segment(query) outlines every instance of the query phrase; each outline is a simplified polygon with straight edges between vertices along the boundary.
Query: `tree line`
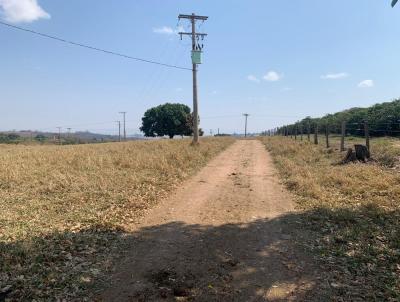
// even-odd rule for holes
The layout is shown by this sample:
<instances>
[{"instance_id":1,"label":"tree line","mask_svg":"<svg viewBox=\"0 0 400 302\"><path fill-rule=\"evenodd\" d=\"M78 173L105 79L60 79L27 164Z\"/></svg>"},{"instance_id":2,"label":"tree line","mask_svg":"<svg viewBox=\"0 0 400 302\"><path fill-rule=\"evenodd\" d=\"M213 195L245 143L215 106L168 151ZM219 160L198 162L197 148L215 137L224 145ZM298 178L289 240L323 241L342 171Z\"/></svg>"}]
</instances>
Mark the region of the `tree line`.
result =
<instances>
[{"instance_id":1,"label":"tree line","mask_svg":"<svg viewBox=\"0 0 400 302\"><path fill-rule=\"evenodd\" d=\"M359 136L364 135L364 126L367 122L371 136L389 136L400 137L400 99L392 101L374 105L366 108L353 108L324 116L325 117L315 118L307 117L295 123L278 128L277 133L283 135L291 135L303 133L313 133L317 130L324 133L327 131L332 134L341 134L342 122L346 122L346 135Z\"/></svg>"}]
</instances>

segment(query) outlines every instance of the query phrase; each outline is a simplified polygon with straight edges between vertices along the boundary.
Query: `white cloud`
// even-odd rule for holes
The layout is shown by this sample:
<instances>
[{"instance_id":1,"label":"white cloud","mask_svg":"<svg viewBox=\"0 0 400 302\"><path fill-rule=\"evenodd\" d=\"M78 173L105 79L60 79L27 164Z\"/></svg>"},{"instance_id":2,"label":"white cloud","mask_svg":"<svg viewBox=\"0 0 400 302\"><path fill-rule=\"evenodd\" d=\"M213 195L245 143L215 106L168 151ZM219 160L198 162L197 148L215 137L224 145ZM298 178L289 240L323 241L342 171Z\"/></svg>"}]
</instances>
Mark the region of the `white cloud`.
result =
<instances>
[{"instance_id":1,"label":"white cloud","mask_svg":"<svg viewBox=\"0 0 400 302\"><path fill-rule=\"evenodd\" d=\"M0 16L7 21L12 23L27 22L32 22L38 20L42 18L49 19L50 15L40 7L36 0L0 0Z\"/></svg>"},{"instance_id":2,"label":"white cloud","mask_svg":"<svg viewBox=\"0 0 400 302\"><path fill-rule=\"evenodd\" d=\"M265 75L264 75L263 79L267 81L273 82L281 80L283 77L284 76L280 74L275 71L270 71Z\"/></svg>"},{"instance_id":3,"label":"white cloud","mask_svg":"<svg viewBox=\"0 0 400 302\"><path fill-rule=\"evenodd\" d=\"M345 72L341 72L343 73L328 74L324 75L321 76L321 79L333 80L346 78L347 76L348 78L349 74Z\"/></svg>"},{"instance_id":4,"label":"white cloud","mask_svg":"<svg viewBox=\"0 0 400 302\"><path fill-rule=\"evenodd\" d=\"M159 34L171 35L178 34L180 32L184 31L183 27L179 27L176 29L174 29L168 26L161 26L163 27L153 28L153 32Z\"/></svg>"},{"instance_id":5,"label":"white cloud","mask_svg":"<svg viewBox=\"0 0 400 302\"><path fill-rule=\"evenodd\" d=\"M247 78L250 82L251 81L259 83L260 81L256 76L252 75L248 75Z\"/></svg>"},{"instance_id":6,"label":"white cloud","mask_svg":"<svg viewBox=\"0 0 400 302\"><path fill-rule=\"evenodd\" d=\"M361 82L358 85L359 88L370 88L375 86L373 85L375 85L373 80L365 80Z\"/></svg>"}]
</instances>

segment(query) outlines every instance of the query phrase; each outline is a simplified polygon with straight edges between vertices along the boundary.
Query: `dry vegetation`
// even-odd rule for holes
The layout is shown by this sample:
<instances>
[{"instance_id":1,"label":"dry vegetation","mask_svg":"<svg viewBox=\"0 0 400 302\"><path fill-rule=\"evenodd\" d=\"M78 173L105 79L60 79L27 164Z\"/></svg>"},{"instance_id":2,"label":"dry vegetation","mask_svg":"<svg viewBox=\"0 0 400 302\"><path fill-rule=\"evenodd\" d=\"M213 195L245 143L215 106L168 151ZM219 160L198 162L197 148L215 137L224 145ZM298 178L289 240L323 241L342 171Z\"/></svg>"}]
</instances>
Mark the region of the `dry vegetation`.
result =
<instances>
[{"instance_id":1,"label":"dry vegetation","mask_svg":"<svg viewBox=\"0 0 400 302\"><path fill-rule=\"evenodd\" d=\"M0 301L7 295L7 299L18 301L23 300L54 300L61 299L72 300L79 295L81 301L86 289L102 278L124 243L124 238L143 213L169 192L181 181L203 166L207 161L234 141L227 139L205 139L199 147L190 147L188 141L166 141L138 142L77 146L0 146Z\"/></svg>"},{"instance_id":2,"label":"dry vegetation","mask_svg":"<svg viewBox=\"0 0 400 302\"><path fill-rule=\"evenodd\" d=\"M305 142L295 141L288 138L274 137L262 139L273 156L287 187L297 196L299 208L303 211L301 222L311 233L310 239L304 239L303 244L314 252L328 273L328 285L334 293L333 301L400 301L400 172L387 168L395 166L400 152L394 141L382 139L372 142L372 156L378 160L371 164L362 164L336 165L342 155L333 149L328 150Z\"/></svg>"}]
</instances>

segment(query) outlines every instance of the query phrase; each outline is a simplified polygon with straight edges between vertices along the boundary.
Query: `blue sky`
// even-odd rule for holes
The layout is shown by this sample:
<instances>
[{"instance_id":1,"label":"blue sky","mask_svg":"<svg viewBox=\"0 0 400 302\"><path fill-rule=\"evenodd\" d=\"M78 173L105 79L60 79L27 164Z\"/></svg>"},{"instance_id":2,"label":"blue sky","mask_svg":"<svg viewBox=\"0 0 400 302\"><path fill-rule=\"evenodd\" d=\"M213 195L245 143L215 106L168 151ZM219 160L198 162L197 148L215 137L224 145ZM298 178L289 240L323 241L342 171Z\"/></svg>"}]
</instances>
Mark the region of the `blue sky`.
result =
<instances>
[{"instance_id":1,"label":"blue sky","mask_svg":"<svg viewBox=\"0 0 400 302\"><path fill-rule=\"evenodd\" d=\"M201 127L206 131L243 132L244 119L242 113L249 112L249 131L260 131L294 121L308 115L318 116L356 106L366 106L400 97L399 73L400 65L400 7L390 8L390 0L339 0L333 1L301 0L281 1L257 0L239 1L149 0L145 1L129 0L112 1L86 0L53 1L49 0L0 0L0 18L6 22L70 40L143 58L181 66L190 67L190 42L185 38L182 42L174 32L181 27L188 29L186 21L177 22L178 13L196 13L211 17L198 29L209 34L205 42L204 64L200 66L199 76ZM0 26L0 130L19 129L40 129L54 131L56 126L70 126L75 130L89 130L108 133L116 132L115 121L120 119L118 111L127 111L127 127L130 135L138 131L144 111L150 107L167 102L179 102L192 105L191 72L166 68L128 60L64 44Z\"/></svg>"}]
</instances>

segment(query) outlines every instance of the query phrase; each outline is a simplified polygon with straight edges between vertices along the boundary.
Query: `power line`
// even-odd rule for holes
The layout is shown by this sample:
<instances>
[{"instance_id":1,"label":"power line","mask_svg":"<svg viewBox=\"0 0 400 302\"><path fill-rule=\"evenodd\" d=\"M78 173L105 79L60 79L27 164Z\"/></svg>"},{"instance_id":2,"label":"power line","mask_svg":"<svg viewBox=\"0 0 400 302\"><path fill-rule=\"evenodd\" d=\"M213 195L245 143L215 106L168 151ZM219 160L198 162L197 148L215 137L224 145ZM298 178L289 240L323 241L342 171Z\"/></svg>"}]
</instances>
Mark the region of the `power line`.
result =
<instances>
[{"instance_id":1,"label":"power line","mask_svg":"<svg viewBox=\"0 0 400 302\"><path fill-rule=\"evenodd\" d=\"M79 43L71 41L65 39L50 35L42 33L32 30L18 26L10 24L0 21L0 25L7 26L7 27L30 33L36 35L46 38L69 44L96 51L108 54L142 62L158 65L170 68L185 70L193 70L190 68L173 65L163 63L155 61L139 58L112 51L99 48Z\"/></svg>"}]
</instances>

